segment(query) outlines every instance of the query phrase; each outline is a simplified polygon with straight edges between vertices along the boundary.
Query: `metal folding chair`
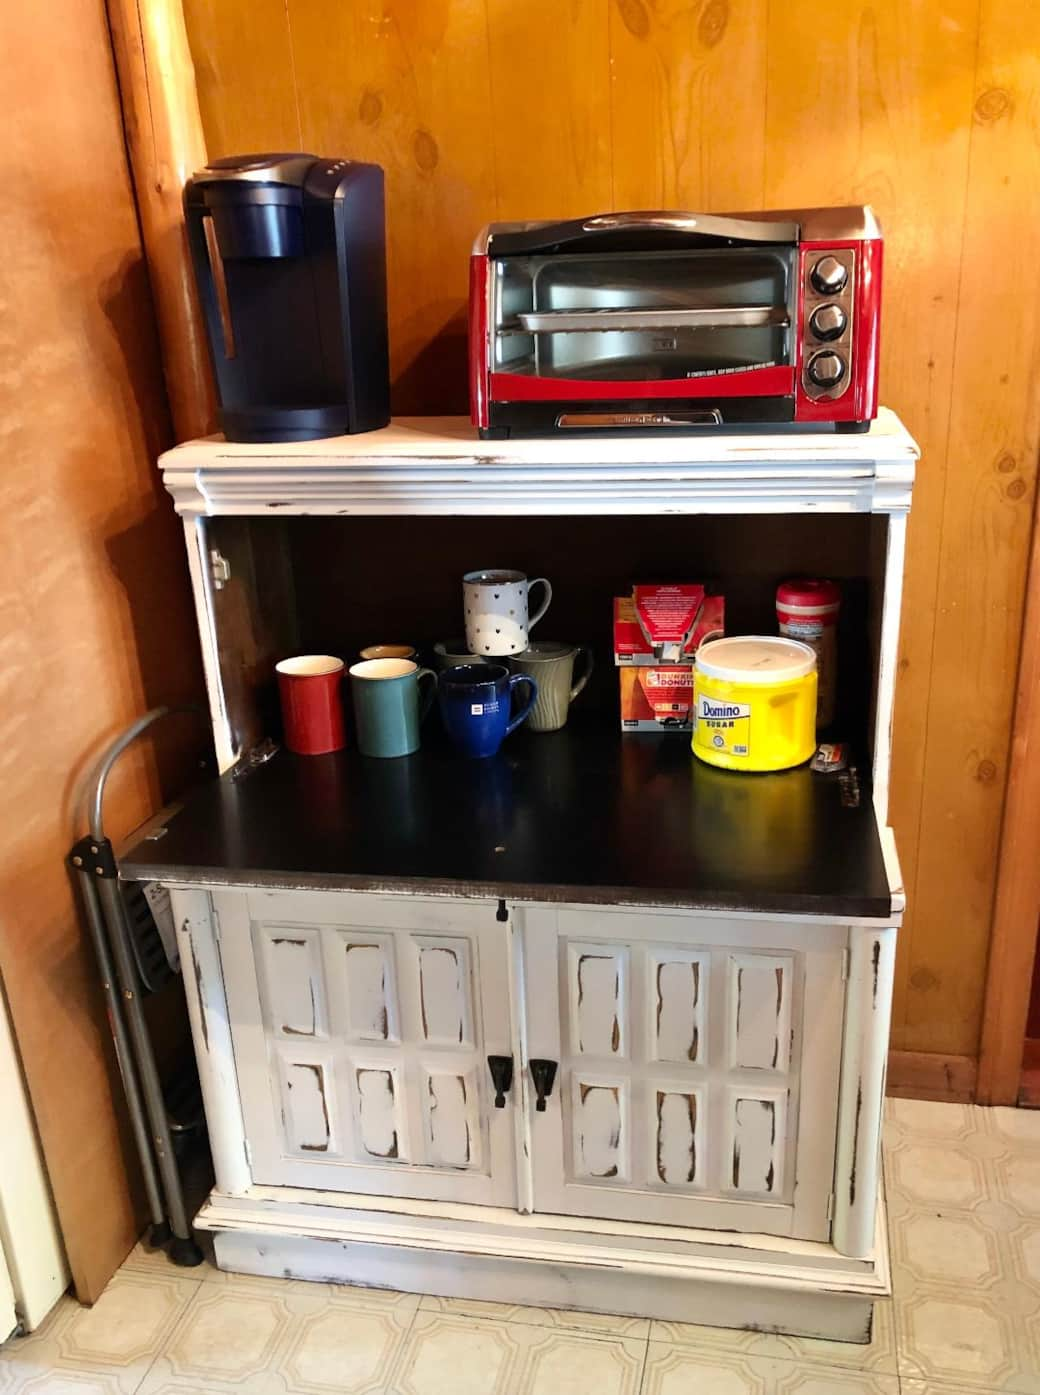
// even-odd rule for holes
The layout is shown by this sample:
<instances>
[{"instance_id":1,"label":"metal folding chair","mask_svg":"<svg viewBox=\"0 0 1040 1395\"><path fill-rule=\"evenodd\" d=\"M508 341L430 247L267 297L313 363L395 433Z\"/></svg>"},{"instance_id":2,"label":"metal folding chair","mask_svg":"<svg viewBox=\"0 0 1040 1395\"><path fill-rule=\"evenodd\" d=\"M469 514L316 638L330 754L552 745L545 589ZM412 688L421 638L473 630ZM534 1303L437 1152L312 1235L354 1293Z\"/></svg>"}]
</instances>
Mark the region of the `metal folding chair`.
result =
<instances>
[{"instance_id":1,"label":"metal folding chair","mask_svg":"<svg viewBox=\"0 0 1040 1395\"><path fill-rule=\"evenodd\" d=\"M170 1260L180 1266L195 1266L204 1259L188 1222L173 1136L183 1127L169 1117L141 1000L150 991L158 991L172 974L141 888L118 881L118 869L112 845L104 831L102 810L106 782L119 757L144 731L168 714L192 709L163 706L151 710L126 729L107 749L99 762L89 806L89 834L74 845L67 860L78 881L103 986L109 1022L128 1107L132 1131L141 1164L150 1218L150 1244L167 1248Z\"/></svg>"}]
</instances>

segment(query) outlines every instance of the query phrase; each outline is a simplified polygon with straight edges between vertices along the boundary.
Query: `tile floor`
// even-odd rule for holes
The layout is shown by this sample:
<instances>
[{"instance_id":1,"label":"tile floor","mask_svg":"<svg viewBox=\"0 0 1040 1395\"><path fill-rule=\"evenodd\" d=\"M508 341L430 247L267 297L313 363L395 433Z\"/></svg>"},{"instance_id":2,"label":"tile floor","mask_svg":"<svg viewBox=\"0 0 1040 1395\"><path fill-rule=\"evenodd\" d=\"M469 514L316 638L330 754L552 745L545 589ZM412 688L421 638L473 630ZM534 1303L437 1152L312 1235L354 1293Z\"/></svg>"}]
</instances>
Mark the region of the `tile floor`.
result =
<instances>
[{"instance_id":1,"label":"tile floor","mask_svg":"<svg viewBox=\"0 0 1040 1395\"><path fill-rule=\"evenodd\" d=\"M0 1395L40 1391L49 1395L363 1395L710 1395L969 1395L990 1390L1040 1395L1040 1113L889 1101L886 1158L895 1297L877 1308L873 1342L865 1347L658 1322L225 1275L213 1269L174 1271L162 1257L136 1250L92 1310L65 1298L38 1333L0 1347Z\"/></svg>"}]
</instances>

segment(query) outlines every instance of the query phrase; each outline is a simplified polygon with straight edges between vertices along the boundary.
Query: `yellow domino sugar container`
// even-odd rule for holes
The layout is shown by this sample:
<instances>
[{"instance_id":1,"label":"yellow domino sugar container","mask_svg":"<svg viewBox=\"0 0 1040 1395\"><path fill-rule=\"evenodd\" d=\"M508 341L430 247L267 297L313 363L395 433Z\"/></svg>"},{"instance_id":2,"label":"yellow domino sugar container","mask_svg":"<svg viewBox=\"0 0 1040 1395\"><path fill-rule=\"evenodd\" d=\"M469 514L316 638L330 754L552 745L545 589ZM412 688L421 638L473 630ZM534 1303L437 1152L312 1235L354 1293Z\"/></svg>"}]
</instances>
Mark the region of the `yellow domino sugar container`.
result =
<instances>
[{"instance_id":1,"label":"yellow domino sugar container","mask_svg":"<svg viewBox=\"0 0 1040 1395\"><path fill-rule=\"evenodd\" d=\"M727 769L760 772L788 769L808 761L816 750L817 656L808 644L778 636L733 636L704 643L696 653L694 671L694 703L695 723L691 749L702 761Z\"/></svg>"}]
</instances>

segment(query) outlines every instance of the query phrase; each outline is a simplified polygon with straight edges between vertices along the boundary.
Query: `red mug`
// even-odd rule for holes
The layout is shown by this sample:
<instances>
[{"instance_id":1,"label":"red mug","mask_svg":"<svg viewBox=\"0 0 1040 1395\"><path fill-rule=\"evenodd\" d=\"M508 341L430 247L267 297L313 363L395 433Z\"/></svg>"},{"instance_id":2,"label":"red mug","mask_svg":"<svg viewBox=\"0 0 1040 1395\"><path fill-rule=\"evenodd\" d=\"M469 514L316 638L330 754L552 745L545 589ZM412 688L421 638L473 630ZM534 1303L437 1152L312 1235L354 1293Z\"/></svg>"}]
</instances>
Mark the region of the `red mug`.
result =
<instances>
[{"instance_id":1,"label":"red mug","mask_svg":"<svg viewBox=\"0 0 1040 1395\"><path fill-rule=\"evenodd\" d=\"M283 719L285 745L293 752L303 755L319 755L342 749L345 745L345 730L342 697L343 661L330 655L305 655L282 660L276 666Z\"/></svg>"}]
</instances>

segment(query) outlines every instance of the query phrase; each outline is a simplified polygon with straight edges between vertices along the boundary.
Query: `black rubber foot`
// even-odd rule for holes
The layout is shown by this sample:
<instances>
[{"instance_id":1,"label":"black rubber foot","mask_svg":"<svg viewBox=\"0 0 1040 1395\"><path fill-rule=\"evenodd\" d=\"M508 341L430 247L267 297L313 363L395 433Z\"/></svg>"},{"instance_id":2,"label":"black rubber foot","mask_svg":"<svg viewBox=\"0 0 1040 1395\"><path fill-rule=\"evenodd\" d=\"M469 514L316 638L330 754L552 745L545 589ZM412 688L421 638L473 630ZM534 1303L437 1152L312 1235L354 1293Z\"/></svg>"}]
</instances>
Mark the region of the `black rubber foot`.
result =
<instances>
[{"instance_id":1,"label":"black rubber foot","mask_svg":"<svg viewBox=\"0 0 1040 1395\"><path fill-rule=\"evenodd\" d=\"M172 1236L172 1232L168 1222L164 1221L160 1223L153 1223L149 1229L148 1238L148 1246L153 1249L162 1249L168 1244Z\"/></svg>"},{"instance_id":2,"label":"black rubber foot","mask_svg":"<svg viewBox=\"0 0 1040 1395\"><path fill-rule=\"evenodd\" d=\"M171 1262L180 1267L194 1267L200 1265L204 1259L204 1255L201 1249L193 1239L176 1237L171 1242L168 1253Z\"/></svg>"}]
</instances>

